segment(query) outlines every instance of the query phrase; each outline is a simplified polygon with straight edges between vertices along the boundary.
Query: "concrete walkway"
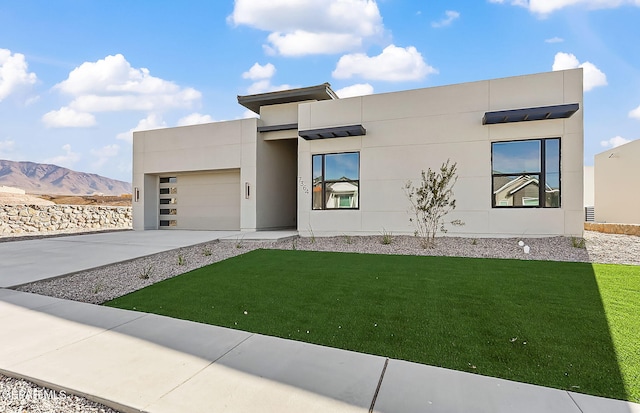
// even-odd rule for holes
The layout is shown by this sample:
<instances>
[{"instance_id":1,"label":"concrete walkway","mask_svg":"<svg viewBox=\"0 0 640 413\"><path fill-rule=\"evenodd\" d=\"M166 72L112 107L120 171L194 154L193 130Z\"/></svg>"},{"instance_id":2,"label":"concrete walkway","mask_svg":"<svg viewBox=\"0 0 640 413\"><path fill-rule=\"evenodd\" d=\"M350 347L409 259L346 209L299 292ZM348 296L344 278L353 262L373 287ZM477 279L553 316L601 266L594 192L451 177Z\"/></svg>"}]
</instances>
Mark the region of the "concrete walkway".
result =
<instances>
[{"instance_id":1,"label":"concrete walkway","mask_svg":"<svg viewBox=\"0 0 640 413\"><path fill-rule=\"evenodd\" d=\"M131 311L109 308L8 290L0 288L0 320L3 338L0 342L0 373L24 378L57 390L81 395L125 412L338 412L502 412L639 413L640 405L514 382L374 356Z\"/></svg>"},{"instance_id":2,"label":"concrete walkway","mask_svg":"<svg viewBox=\"0 0 640 413\"><path fill-rule=\"evenodd\" d=\"M170 250L216 240L226 241L234 241L238 240L249 241L276 240L297 235L296 231L264 231L257 232L217 231L156 230L158 231L123 231L16 241L0 243L0 288L14 287L23 284L129 260Z\"/></svg>"},{"instance_id":3,"label":"concrete walkway","mask_svg":"<svg viewBox=\"0 0 640 413\"><path fill-rule=\"evenodd\" d=\"M640 405L514 382L228 329L155 315L116 309L25 293L0 288L0 373L30 380L53 389L81 395L125 412L371 412L551 412L588 413L593 412L640 413ZM0 243L0 282L6 286L52 277L212 240L269 240L295 236L295 232L252 233L196 231L127 231L58 238Z\"/></svg>"}]
</instances>

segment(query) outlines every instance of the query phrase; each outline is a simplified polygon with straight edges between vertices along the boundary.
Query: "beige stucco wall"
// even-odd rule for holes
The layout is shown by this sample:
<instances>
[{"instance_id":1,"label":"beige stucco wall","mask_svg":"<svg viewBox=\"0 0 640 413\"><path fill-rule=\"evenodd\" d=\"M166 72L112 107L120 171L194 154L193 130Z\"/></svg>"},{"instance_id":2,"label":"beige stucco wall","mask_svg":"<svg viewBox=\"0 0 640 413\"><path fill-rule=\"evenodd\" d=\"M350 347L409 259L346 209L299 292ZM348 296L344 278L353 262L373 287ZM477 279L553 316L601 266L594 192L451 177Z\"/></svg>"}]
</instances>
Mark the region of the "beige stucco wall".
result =
<instances>
[{"instance_id":1,"label":"beige stucco wall","mask_svg":"<svg viewBox=\"0 0 640 413\"><path fill-rule=\"evenodd\" d=\"M595 200L595 196L594 192L595 185L594 181L595 179L594 170L594 166L584 166L584 183L583 187L584 189L583 204L585 207L590 206L594 206Z\"/></svg>"},{"instance_id":2,"label":"beige stucco wall","mask_svg":"<svg viewBox=\"0 0 640 413\"><path fill-rule=\"evenodd\" d=\"M265 140L258 138L258 169L256 189L257 213L257 229L267 229L296 228L297 208L296 188L297 182L297 139L271 140Z\"/></svg>"},{"instance_id":3,"label":"beige stucco wall","mask_svg":"<svg viewBox=\"0 0 640 413\"><path fill-rule=\"evenodd\" d=\"M640 176L640 139L631 142L595 155L595 222L630 224L640 224L640 193L637 182Z\"/></svg>"},{"instance_id":4,"label":"beige stucco wall","mask_svg":"<svg viewBox=\"0 0 640 413\"><path fill-rule=\"evenodd\" d=\"M216 171L239 170L240 176L233 184L237 186L237 199L234 204L240 211L239 229L252 230L256 228L256 209L255 197L244 198L244 183L254 186L256 182L257 126L257 119L245 119L234 121L134 132L133 145L133 185L134 189L133 212L133 229L158 229L158 177L187 173L204 174ZM183 210L183 219L193 228L192 221L202 214L202 209L190 207ZM225 228L209 228L215 221L203 222L202 229L229 229ZM141 193L139 199L135 200L135 188ZM203 208L207 206L206 196L203 196Z\"/></svg>"},{"instance_id":5,"label":"beige stucco wall","mask_svg":"<svg viewBox=\"0 0 640 413\"><path fill-rule=\"evenodd\" d=\"M357 124L362 124L367 131L365 136L306 141L298 139L298 228L303 235L309 235L311 230L317 235L348 234L379 234L383 231L411 234L415 230L409 221L408 202L402 188L408 179L418 184L421 170L436 169L448 159L457 162L459 178L454 190L459 207L447 218L463 220L467 225L450 228L448 235L481 236L522 236L583 235L583 130L582 69L577 69L400 92L300 104L298 117L300 130ZM491 142L561 136L561 162L562 208L498 209L491 207ZM313 154L342 152L360 151L360 210L311 211L311 158ZM579 102L580 110L568 119L535 121L482 126L482 117L486 111L562 104Z\"/></svg>"}]
</instances>

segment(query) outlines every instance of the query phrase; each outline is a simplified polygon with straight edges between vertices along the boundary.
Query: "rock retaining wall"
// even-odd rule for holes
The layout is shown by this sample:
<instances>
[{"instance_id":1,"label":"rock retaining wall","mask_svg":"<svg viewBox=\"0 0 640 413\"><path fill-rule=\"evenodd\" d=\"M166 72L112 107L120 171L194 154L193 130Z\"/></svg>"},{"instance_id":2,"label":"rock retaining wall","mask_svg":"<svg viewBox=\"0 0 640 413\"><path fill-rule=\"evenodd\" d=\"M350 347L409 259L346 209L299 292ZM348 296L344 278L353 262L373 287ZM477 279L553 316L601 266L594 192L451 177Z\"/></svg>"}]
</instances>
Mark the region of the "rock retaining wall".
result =
<instances>
[{"instance_id":1,"label":"rock retaining wall","mask_svg":"<svg viewBox=\"0 0 640 413\"><path fill-rule=\"evenodd\" d=\"M45 233L50 231L79 230L123 229L132 227L132 207L104 206L47 205L0 205L0 234Z\"/></svg>"},{"instance_id":2,"label":"rock retaining wall","mask_svg":"<svg viewBox=\"0 0 640 413\"><path fill-rule=\"evenodd\" d=\"M605 233L616 234L633 235L640 236L640 225L632 224L601 223L585 222L584 227L585 230L594 231Z\"/></svg>"}]
</instances>

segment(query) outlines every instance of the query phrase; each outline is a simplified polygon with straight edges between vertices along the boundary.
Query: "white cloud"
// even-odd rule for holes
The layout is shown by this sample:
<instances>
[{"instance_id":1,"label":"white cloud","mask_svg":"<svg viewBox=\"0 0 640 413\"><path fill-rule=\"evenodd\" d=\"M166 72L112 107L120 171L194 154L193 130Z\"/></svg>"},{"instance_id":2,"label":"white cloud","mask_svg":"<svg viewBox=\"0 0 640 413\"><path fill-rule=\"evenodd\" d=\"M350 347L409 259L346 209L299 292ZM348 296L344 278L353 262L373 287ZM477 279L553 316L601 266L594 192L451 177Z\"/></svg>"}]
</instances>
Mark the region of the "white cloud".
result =
<instances>
[{"instance_id":1,"label":"white cloud","mask_svg":"<svg viewBox=\"0 0 640 413\"><path fill-rule=\"evenodd\" d=\"M272 33L267 37L271 45L264 46L265 52L270 55L279 54L286 56L301 56L311 54L331 54L358 49L362 44L362 39L351 34L339 33L314 33L301 30L297 30L293 32L284 34L278 32Z\"/></svg>"},{"instance_id":2,"label":"white cloud","mask_svg":"<svg viewBox=\"0 0 640 413\"><path fill-rule=\"evenodd\" d=\"M633 118L638 119L640 120L640 106L638 106L638 107L634 109L629 112L629 117Z\"/></svg>"},{"instance_id":3,"label":"white cloud","mask_svg":"<svg viewBox=\"0 0 640 413\"><path fill-rule=\"evenodd\" d=\"M345 98L357 96L361 96L373 94L374 90L373 86L368 83L362 84L356 84L349 86L345 87L335 91L337 95L341 98Z\"/></svg>"},{"instance_id":4,"label":"white cloud","mask_svg":"<svg viewBox=\"0 0 640 413\"><path fill-rule=\"evenodd\" d=\"M245 110L242 115L242 119L259 118L259 115L254 112L250 110Z\"/></svg>"},{"instance_id":5,"label":"white cloud","mask_svg":"<svg viewBox=\"0 0 640 413\"><path fill-rule=\"evenodd\" d=\"M252 80L254 81L247 89L248 94L256 94L289 89L293 87L287 84L277 85L273 85L271 82L271 78L276 74L276 69L274 65L270 63L263 66L257 63L255 63L250 69L242 74L243 78Z\"/></svg>"},{"instance_id":6,"label":"white cloud","mask_svg":"<svg viewBox=\"0 0 640 413\"><path fill-rule=\"evenodd\" d=\"M330 54L351 51L361 47L366 40L380 39L384 33L384 28L379 10L374 0L276 0L270 1L236 0L232 14L228 18L228 22L237 26L244 25L271 33L266 37L268 42L264 47L267 52L288 56L296 56L314 54Z\"/></svg>"},{"instance_id":7,"label":"white cloud","mask_svg":"<svg viewBox=\"0 0 640 413\"><path fill-rule=\"evenodd\" d=\"M584 91L586 92L591 90L596 87L608 85L606 75L600 69L590 62L580 63L574 54L560 52L555 55L554 62L551 69L554 71L578 68L583 68L583 73Z\"/></svg>"},{"instance_id":8,"label":"white cloud","mask_svg":"<svg viewBox=\"0 0 640 413\"><path fill-rule=\"evenodd\" d=\"M460 13L456 11L448 10L446 11L445 12L445 17L440 20L436 22L432 22L432 27L437 28L445 27L450 25L452 22L460 17Z\"/></svg>"},{"instance_id":9,"label":"white cloud","mask_svg":"<svg viewBox=\"0 0 640 413\"><path fill-rule=\"evenodd\" d=\"M556 43L560 43L564 42L564 39L556 36L556 37L545 39L545 43L549 43L552 44Z\"/></svg>"},{"instance_id":10,"label":"white cloud","mask_svg":"<svg viewBox=\"0 0 640 413\"><path fill-rule=\"evenodd\" d=\"M15 141L11 139L5 139L7 140L0 141L0 158L9 158L11 154L15 151Z\"/></svg>"},{"instance_id":11,"label":"white cloud","mask_svg":"<svg viewBox=\"0 0 640 413\"><path fill-rule=\"evenodd\" d=\"M267 93L268 92L284 90L292 89L293 88L290 84L274 85L271 84L270 80L262 80L253 83L248 89L248 93L251 94Z\"/></svg>"},{"instance_id":12,"label":"white cloud","mask_svg":"<svg viewBox=\"0 0 640 413\"><path fill-rule=\"evenodd\" d=\"M263 66L256 62L248 71L243 73L242 76L245 79L256 80L265 79L269 79L273 77L276 71L274 64L268 63Z\"/></svg>"},{"instance_id":13,"label":"white cloud","mask_svg":"<svg viewBox=\"0 0 640 413\"><path fill-rule=\"evenodd\" d=\"M0 101L4 100L8 96L23 87L35 84L37 80L36 74L32 72L28 73L28 65L23 54L17 53L13 53L9 50L0 48Z\"/></svg>"},{"instance_id":14,"label":"white cloud","mask_svg":"<svg viewBox=\"0 0 640 413\"><path fill-rule=\"evenodd\" d=\"M184 126L200 124L209 123L214 122L213 118L209 115L203 115L199 113L193 113L179 119L176 126Z\"/></svg>"},{"instance_id":15,"label":"white cloud","mask_svg":"<svg viewBox=\"0 0 640 413\"><path fill-rule=\"evenodd\" d=\"M93 62L86 62L70 72L67 79L57 84L54 88L73 97L68 106L76 111L85 112L123 111L127 110L156 111L178 108L190 108L201 99L201 93L193 88L183 88L170 81L151 76L149 70L145 68L133 68L121 53Z\"/></svg>"},{"instance_id":16,"label":"white cloud","mask_svg":"<svg viewBox=\"0 0 640 413\"><path fill-rule=\"evenodd\" d=\"M94 162L93 167L96 168L100 168L106 164L111 158L116 157L119 153L120 147L116 143L111 145L107 145L99 149L91 149L90 151L91 155L97 158L96 162Z\"/></svg>"},{"instance_id":17,"label":"white cloud","mask_svg":"<svg viewBox=\"0 0 640 413\"><path fill-rule=\"evenodd\" d=\"M555 11L571 6L581 6L590 9L596 9L617 8L625 5L640 6L640 0L513 0L506 2L518 6L527 8L530 12L542 15L547 15ZM492 3L505 3L505 0L488 0Z\"/></svg>"},{"instance_id":18,"label":"white cloud","mask_svg":"<svg viewBox=\"0 0 640 413\"><path fill-rule=\"evenodd\" d=\"M81 159L81 153L73 152L70 144L66 144L61 147L66 154L50 158L45 159L42 163L52 164L72 169L75 163Z\"/></svg>"},{"instance_id":19,"label":"white cloud","mask_svg":"<svg viewBox=\"0 0 640 413\"><path fill-rule=\"evenodd\" d=\"M428 75L437 73L436 69L426 64L422 56L415 47L411 46L405 48L392 45L388 45L379 56L370 57L363 53L350 54L342 56L338 62L336 68L332 73L333 77L340 79L350 78L354 76L359 76L366 79L374 80L397 81L418 80L422 79Z\"/></svg>"},{"instance_id":20,"label":"white cloud","mask_svg":"<svg viewBox=\"0 0 640 413\"><path fill-rule=\"evenodd\" d=\"M604 140L600 142L601 146L614 148L627 143L631 142L631 140L626 139L620 136L616 136L608 140Z\"/></svg>"},{"instance_id":21,"label":"white cloud","mask_svg":"<svg viewBox=\"0 0 640 413\"><path fill-rule=\"evenodd\" d=\"M42 120L46 127L53 128L78 127L90 127L96 124L95 118L91 113L79 112L73 109L67 107L63 107L58 110L51 111L42 116Z\"/></svg>"},{"instance_id":22,"label":"white cloud","mask_svg":"<svg viewBox=\"0 0 640 413\"><path fill-rule=\"evenodd\" d=\"M133 141L133 132L138 131L148 130L155 129L164 128L168 125L162 119L162 118L155 114L149 114L145 119L140 120L136 127L133 128L126 132L121 133L116 136L116 139L123 140L131 144Z\"/></svg>"}]
</instances>

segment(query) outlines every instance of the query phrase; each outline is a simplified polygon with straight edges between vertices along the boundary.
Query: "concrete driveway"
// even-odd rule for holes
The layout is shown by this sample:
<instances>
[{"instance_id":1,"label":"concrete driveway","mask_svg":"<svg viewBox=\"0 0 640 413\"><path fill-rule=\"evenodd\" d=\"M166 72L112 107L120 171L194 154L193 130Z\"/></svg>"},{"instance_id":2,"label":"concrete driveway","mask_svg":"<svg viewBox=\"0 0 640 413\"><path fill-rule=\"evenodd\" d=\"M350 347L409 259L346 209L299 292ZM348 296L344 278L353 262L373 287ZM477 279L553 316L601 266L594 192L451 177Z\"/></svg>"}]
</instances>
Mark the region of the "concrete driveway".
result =
<instances>
[{"instance_id":1,"label":"concrete driveway","mask_svg":"<svg viewBox=\"0 0 640 413\"><path fill-rule=\"evenodd\" d=\"M148 231L123 231L16 241L0 243L0 288L12 287L35 281L56 277L72 273L154 254L174 249L212 241L223 238L246 237L247 234L239 231L222 231L150 230Z\"/></svg>"}]
</instances>

